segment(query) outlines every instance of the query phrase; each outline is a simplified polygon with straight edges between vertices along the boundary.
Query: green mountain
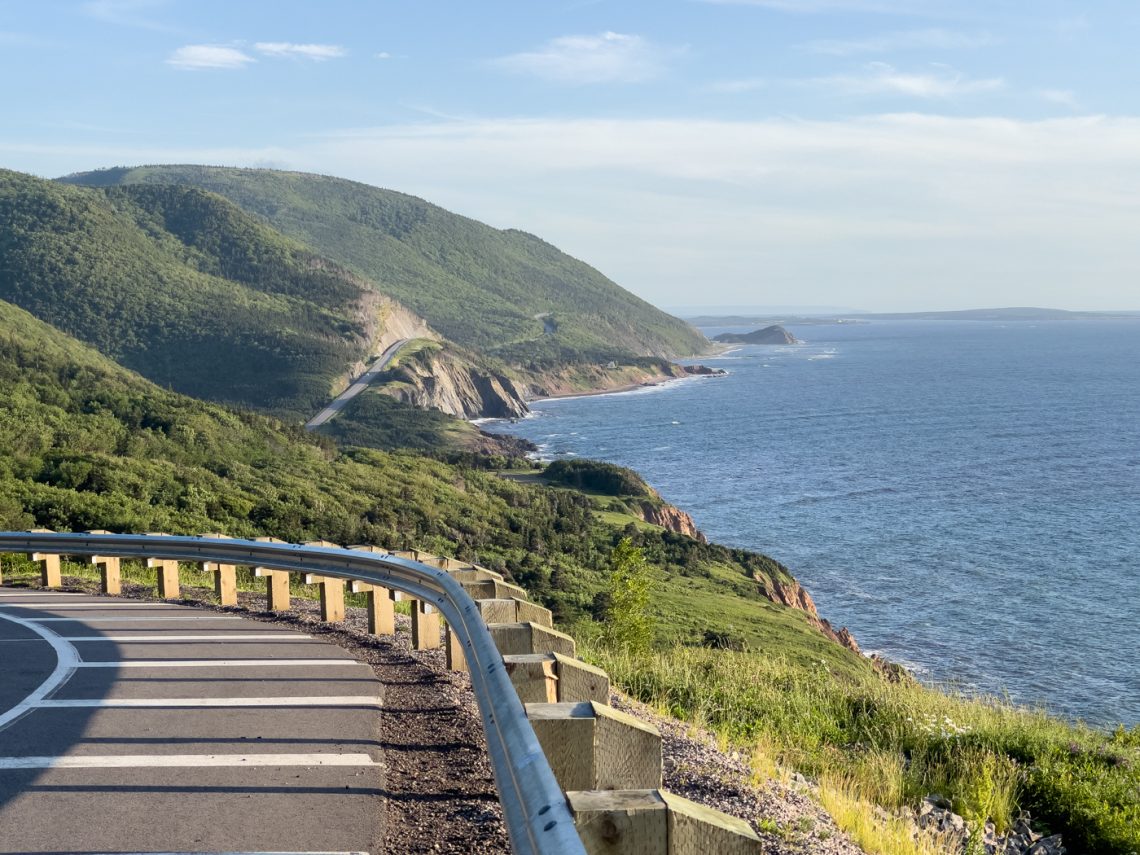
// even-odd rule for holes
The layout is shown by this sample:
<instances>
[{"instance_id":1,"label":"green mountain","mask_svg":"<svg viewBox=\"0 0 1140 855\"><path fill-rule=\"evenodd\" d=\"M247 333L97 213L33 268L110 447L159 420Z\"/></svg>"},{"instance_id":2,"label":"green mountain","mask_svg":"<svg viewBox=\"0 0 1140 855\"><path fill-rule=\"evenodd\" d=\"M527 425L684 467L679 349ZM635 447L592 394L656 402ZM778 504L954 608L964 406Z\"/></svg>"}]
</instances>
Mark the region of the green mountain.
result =
<instances>
[{"instance_id":1,"label":"green mountain","mask_svg":"<svg viewBox=\"0 0 1140 855\"><path fill-rule=\"evenodd\" d=\"M214 530L236 536L270 535L292 541L317 539L425 549L472 560L508 574L554 610L562 624L592 623L597 597L606 585L610 553L621 538L631 533L644 548L661 585L656 601L662 638L700 643L707 633L756 645L778 639L791 657L813 663L824 657L840 670L867 670L860 657L826 639L806 613L771 602L768 592L796 586L787 570L768 557L698 542L613 511L615 498L547 486L532 476L519 481L482 469L444 463L413 454L337 448L332 441L262 415L235 411L164 390L18 308L0 301L0 529L24 529L37 525L59 530L163 531L188 534Z\"/></svg>"},{"instance_id":2,"label":"green mountain","mask_svg":"<svg viewBox=\"0 0 1140 855\"><path fill-rule=\"evenodd\" d=\"M633 355L679 356L699 352L707 343L698 331L618 287L598 271L526 232L493 228L408 195L332 177L280 171L193 166L148 166L111 169L69 176L61 181L92 186L178 185L196 187L222 195L280 231L373 282L377 288L417 313L449 340L522 366L540 366L581 360L606 361Z\"/></svg>"},{"instance_id":3,"label":"green mountain","mask_svg":"<svg viewBox=\"0 0 1140 855\"><path fill-rule=\"evenodd\" d=\"M379 300L367 284L341 267L271 229L222 198L193 188L141 186L98 190L64 185L0 170L0 298L15 303L161 385L199 397L261 409L292 418L307 418L324 404L351 364L367 356L379 321Z\"/></svg>"}]
</instances>

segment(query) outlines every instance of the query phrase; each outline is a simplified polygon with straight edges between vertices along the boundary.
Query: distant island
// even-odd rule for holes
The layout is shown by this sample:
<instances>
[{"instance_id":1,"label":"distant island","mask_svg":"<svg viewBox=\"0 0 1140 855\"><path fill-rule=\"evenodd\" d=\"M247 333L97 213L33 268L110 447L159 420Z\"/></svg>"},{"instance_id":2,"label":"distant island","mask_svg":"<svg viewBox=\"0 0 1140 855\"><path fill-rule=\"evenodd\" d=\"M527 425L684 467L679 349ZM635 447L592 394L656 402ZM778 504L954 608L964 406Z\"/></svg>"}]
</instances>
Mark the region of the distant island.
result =
<instances>
[{"instance_id":1,"label":"distant island","mask_svg":"<svg viewBox=\"0 0 1140 855\"><path fill-rule=\"evenodd\" d=\"M783 327L779 325L771 325L751 332L741 334L731 333L725 333L715 336L713 340L722 343L765 344L773 344L780 345L802 343Z\"/></svg>"},{"instance_id":2,"label":"distant island","mask_svg":"<svg viewBox=\"0 0 1140 855\"><path fill-rule=\"evenodd\" d=\"M1104 320L1140 318L1140 311L1073 311L1032 307L999 308L895 313L868 313L862 312L843 315L824 315L776 316L759 314L753 315L701 315L684 318L696 327L790 324L805 325L855 324L873 321L906 320L936 320L1003 321Z\"/></svg>"}]
</instances>

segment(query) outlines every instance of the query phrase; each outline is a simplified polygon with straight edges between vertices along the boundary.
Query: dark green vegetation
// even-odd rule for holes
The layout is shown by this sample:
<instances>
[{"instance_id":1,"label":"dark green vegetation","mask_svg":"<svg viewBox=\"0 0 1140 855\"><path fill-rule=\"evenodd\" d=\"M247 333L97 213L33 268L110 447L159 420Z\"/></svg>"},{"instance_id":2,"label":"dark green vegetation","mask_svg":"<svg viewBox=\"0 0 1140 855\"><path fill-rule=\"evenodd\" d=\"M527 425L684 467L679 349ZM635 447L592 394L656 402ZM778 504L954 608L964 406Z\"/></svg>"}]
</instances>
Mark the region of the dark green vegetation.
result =
<instances>
[{"instance_id":1,"label":"dark green vegetation","mask_svg":"<svg viewBox=\"0 0 1140 855\"><path fill-rule=\"evenodd\" d=\"M797 340L783 327L779 325L771 325L750 332L741 334L731 333L725 333L715 336L714 341L725 343L743 343L748 344L771 345L795 344Z\"/></svg>"},{"instance_id":2,"label":"dark green vegetation","mask_svg":"<svg viewBox=\"0 0 1140 855\"><path fill-rule=\"evenodd\" d=\"M806 662L825 656L838 667L863 671L865 663L825 639L801 613L767 602L761 591L774 580L791 581L786 569L765 556L703 544L656 528L637 529L628 516L614 524L601 520L590 497L571 490L512 480L485 469L486 458L457 456L453 464L410 453L336 447L330 438L312 435L263 415L237 412L161 389L13 306L0 302L0 528L24 529L34 524L58 530L167 531L175 534L217 531L236 536L272 535L292 542L315 539L424 549L471 560L510 574L553 610L562 624L593 625L597 597L607 586L611 552L626 531L643 550L662 594L653 605L659 618L684 610L684 618L659 621L659 639L699 643L709 628L743 637L753 644L778 643Z\"/></svg>"},{"instance_id":3,"label":"dark green vegetation","mask_svg":"<svg viewBox=\"0 0 1140 855\"><path fill-rule=\"evenodd\" d=\"M95 190L58 184L0 170L0 298L15 303L158 383L195 396L257 408L291 418L307 417L326 403L335 380L368 351L373 323L369 292L350 273L259 223L226 200L192 188L136 187Z\"/></svg>"},{"instance_id":4,"label":"dark green vegetation","mask_svg":"<svg viewBox=\"0 0 1140 855\"><path fill-rule=\"evenodd\" d=\"M650 498L657 498L656 492L633 470L610 463L583 459L563 459L551 462L544 471L543 476L549 482L591 491L611 496L626 496Z\"/></svg>"},{"instance_id":5,"label":"dark green vegetation","mask_svg":"<svg viewBox=\"0 0 1140 855\"><path fill-rule=\"evenodd\" d=\"M697 331L618 287L599 272L533 236L517 230L497 230L411 196L337 178L281 171L193 166L152 166L103 170L64 178L67 182L100 186L166 184L189 185L220 194L279 230L374 282L381 292L402 302L452 341L521 365L604 360L634 355L686 355L700 351L706 343Z\"/></svg>"},{"instance_id":6,"label":"dark green vegetation","mask_svg":"<svg viewBox=\"0 0 1140 855\"><path fill-rule=\"evenodd\" d=\"M477 429L468 422L451 417L437 410L424 410L401 402L387 395L372 391L366 391L351 402L342 412L317 430L320 434L331 437L341 444L382 449L404 449L437 452L476 446L480 435Z\"/></svg>"}]
</instances>

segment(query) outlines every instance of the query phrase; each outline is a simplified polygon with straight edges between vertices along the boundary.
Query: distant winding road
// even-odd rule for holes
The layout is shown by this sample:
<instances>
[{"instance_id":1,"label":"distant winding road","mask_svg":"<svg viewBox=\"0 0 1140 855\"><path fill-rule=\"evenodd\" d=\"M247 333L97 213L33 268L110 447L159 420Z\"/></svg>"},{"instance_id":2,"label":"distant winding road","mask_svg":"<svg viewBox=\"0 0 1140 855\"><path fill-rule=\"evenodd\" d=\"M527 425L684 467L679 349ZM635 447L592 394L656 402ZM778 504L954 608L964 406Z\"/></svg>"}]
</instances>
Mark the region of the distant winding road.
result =
<instances>
[{"instance_id":1,"label":"distant winding road","mask_svg":"<svg viewBox=\"0 0 1140 855\"><path fill-rule=\"evenodd\" d=\"M407 343L410 339L402 339L396 341L383 352L364 373L357 378L347 389L312 419L305 424L306 429L311 430L323 425L345 408L349 402L366 389L387 366L400 348Z\"/></svg>"}]
</instances>

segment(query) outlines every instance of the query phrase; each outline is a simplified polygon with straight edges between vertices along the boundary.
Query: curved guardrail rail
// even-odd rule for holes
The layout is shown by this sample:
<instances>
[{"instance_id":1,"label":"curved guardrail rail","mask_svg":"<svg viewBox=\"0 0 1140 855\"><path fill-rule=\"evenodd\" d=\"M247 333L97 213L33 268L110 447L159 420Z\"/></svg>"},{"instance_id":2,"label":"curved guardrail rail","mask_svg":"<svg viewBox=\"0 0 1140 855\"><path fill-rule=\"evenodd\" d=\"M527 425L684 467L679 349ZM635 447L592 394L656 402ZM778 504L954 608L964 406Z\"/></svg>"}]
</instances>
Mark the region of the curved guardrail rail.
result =
<instances>
[{"instance_id":1,"label":"curved guardrail rail","mask_svg":"<svg viewBox=\"0 0 1140 855\"><path fill-rule=\"evenodd\" d=\"M357 580L402 591L439 609L462 644L482 719L492 765L515 855L585 855L571 812L506 671L504 663L472 599L447 572L407 559L340 548L205 537L29 532L0 532L0 552L35 552L68 555L99 555L132 558L153 558L193 562L209 561Z\"/></svg>"}]
</instances>

